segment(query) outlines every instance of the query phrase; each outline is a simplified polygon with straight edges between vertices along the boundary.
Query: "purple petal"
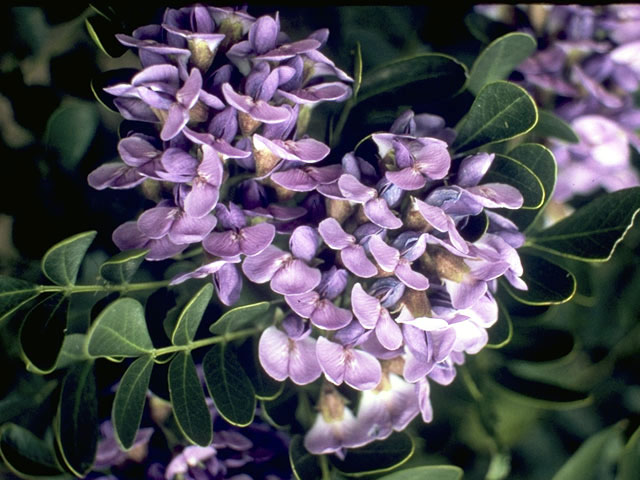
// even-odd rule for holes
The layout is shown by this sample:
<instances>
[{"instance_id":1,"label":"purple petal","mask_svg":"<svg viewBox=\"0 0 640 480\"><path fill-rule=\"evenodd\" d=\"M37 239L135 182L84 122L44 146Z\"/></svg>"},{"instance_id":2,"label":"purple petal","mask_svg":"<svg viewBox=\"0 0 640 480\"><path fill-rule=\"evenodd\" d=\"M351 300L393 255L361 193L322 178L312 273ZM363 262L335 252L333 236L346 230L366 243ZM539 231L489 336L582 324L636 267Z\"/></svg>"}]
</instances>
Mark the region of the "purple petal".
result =
<instances>
[{"instance_id":1,"label":"purple petal","mask_svg":"<svg viewBox=\"0 0 640 480\"><path fill-rule=\"evenodd\" d=\"M412 167L408 167L398 171L388 171L385 173L385 177L396 186L407 191L422 189L426 183L426 179L420 171Z\"/></svg>"},{"instance_id":2,"label":"purple petal","mask_svg":"<svg viewBox=\"0 0 640 480\"><path fill-rule=\"evenodd\" d=\"M216 217L209 215L199 218L192 217L185 213L179 215L173 224L169 233L169 239L176 244L188 244L200 242L213 230L217 222Z\"/></svg>"},{"instance_id":3,"label":"purple petal","mask_svg":"<svg viewBox=\"0 0 640 480\"><path fill-rule=\"evenodd\" d=\"M377 197L377 192L373 189L362 184L357 178L350 174L343 174L338 181L338 185L343 196L348 200L360 203L365 203Z\"/></svg>"},{"instance_id":4,"label":"purple petal","mask_svg":"<svg viewBox=\"0 0 640 480\"><path fill-rule=\"evenodd\" d=\"M145 177L139 174L137 169L128 166L120 162L110 162L99 167L89 174L87 181L91 187L98 190L102 190L106 188L119 189L123 189L132 188L144 182Z\"/></svg>"},{"instance_id":5,"label":"purple petal","mask_svg":"<svg viewBox=\"0 0 640 480\"><path fill-rule=\"evenodd\" d=\"M297 295L285 295L285 301L298 316L305 318L309 318L315 309L316 308L316 304L320 298L319 294L315 291L311 291L306 293Z\"/></svg>"},{"instance_id":6,"label":"purple petal","mask_svg":"<svg viewBox=\"0 0 640 480\"><path fill-rule=\"evenodd\" d=\"M334 384L339 385L343 383L345 372L346 354L344 346L332 342L322 336L319 336L316 345L316 354L318 362L327 379Z\"/></svg>"},{"instance_id":7,"label":"purple petal","mask_svg":"<svg viewBox=\"0 0 640 480\"><path fill-rule=\"evenodd\" d=\"M278 90L278 93L289 100L297 104L314 104L325 101L332 101L339 102L347 99L352 93L351 88L340 82L334 82L330 83L325 83L301 89L290 91Z\"/></svg>"},{"instance_id":8,"label":"purple petal","mask_svg":"<svg viewBox=\"0 0 640 480\"><path fill-rule=\"evenodd\" d=\"M348 281L348 273L343 269L339 269L334 266L327 271L323 272L321 283L318 288L318 292L325 298L332 300L339 296L343 292L347 285Z\"/></svg>"},{"instance_id":9,"label":"purple petal","mask_svg":"<svg viewBox=\"0 0 640 480\"><path fill-rule=\"evenodd\" d=\"M392 213L386 201L382 198L376 198L365 203L364 207L364 211L368 219L377 225L389 229L397 229L402 227L402 221Z\"/></svg>"},{"instance_id":10,"label":"purple petal","mask_svg":"<svg viewBox=\"0 0 640 480\"><path fill-rule=\"evenodd\" d=\"M321 46L320 42L314 39L305 39L297 42L282 45L264 54L257 56L254 60L274 61L278 62L283 61L311 50L315 50Z\"/></svg>"},{"instance_id":11,"label":"purple petal","mask_svg":"<svg viewBox=\"0 0 640 480\"><path fill-rule=\"evenodd\" d=\"M281 266L272 276L270 286L273 291L280 294L285 295L299 294L308 292L314 289L320 283L321 277L320 270L310 267L300 259L292 259ZM257 257L247 257L248 260Z\"/></svg>"},{"instance_id":12,"label":"purple petal","mask_svg":"<svg viewBox=\"0 0 640 480\"><path fill-rule=\"evenodd\" d=\"M170 258L177 254L178 254L185 250L188 246L187 244L178 245L170 241L169 237L167 236L156 240L149 240L148 244L144 247L149 248L149 252L145 258L151 261L158 261Z\"/></svg>"},{"instance_id":13,"label":"purple petal","mask_svg":"<svg viewBox=\"0 0 640 480\"><path fill-rule=\"evenodd\" d=\"M314 258L320 243L320 240L317 232L314 228L307 226L300 226L295 229L292 234L289 241L290 252L296 257L309 262Z\"/></svg>"},{"instance_id":14,"label":"purple petal","mask_svg":"<svg viewBox=\"0 0 640 480\"><path fill-rule=\"evenodd\" d=\"M206 144L202 146L203 157L201 162L197 169L198 175L208 183L215 186L221 185L223 177L223 166L217 151L211 146Z\"/></svg>"},{"instance_id":15,"label":"purple petal","mask_svg":"<svg viewBox=\"0 0 640 480\"><path fill-rule=\"evenodd\" d=\"M222 257L230 257L241 254L242 252L237 233L234 231L226 231L224 232L212 232L202 241L203 248L212 255Z\"/></svg>"},{"instance_id":16,"label":"purple petal","mask_svg":"<svg viewBox=\"0 0 640 480\"><path fill-rule=\"evenodd\" d=\"M399 264L395 270L396 277L402 281L406 285L414 290L421 291L427 290L429 287L429 280L425 276L418 272L413 271L410 267L408 263L403 261Z\"/></svg>"},{"instance_id":17,"label":"purple petal","mask_svg":"<svg viewBox=\"0 0 640 480\"><path fill-rule=\"evenodd\" d=\"M380 363L373 355L358 349L348 349L345 353L346 359L344 377L344 382L356 389L361 390L369 390L377 387L380 382L382 374Z\"/></svg>"},{"instance_id":18,"label":"purple petal","mask_svg":"<svg viewBox=\"0 0 640 480\"><path fill-rule=\"evenodd\" d=\"M369 249L380 267L387 272L393 272L396 268L400 259L400 252L396 249L388 245L381 239L379 235L372 235L369 241Z\"/></svg>"},{"instance_id":19,"label":"purple petal","mask_svg":"<svg viewBox=\"0 0 640 480\"><path fill-rule=\"evenodd\" d=\"M310 337L306 337L294 343L294 347L290 350L288 371L291 380L298 385L305 385L314 381L323 373L316 357L316 340Z\"/></svg>"},{"instance_id":20,"label":"purple petal","mask_svg":"<svg viewBox=\"0 0 640 480\"><path fill-rule=\"evenodd\" d=\"M184 179L182 183L192 180L196 173L198 164L198 160L180 148L168 148L163 152L161 162L166 171L172 175L172 177L178 177Z\"/></svg>"},{"instance_id":21,"label":"purple petal","mask_svg":"<svg viewBox=\"0 0 640 480\"><path fill-rule=\"evenodd\" d=\"M318 224L318 231L327 245L332 249L341 250L355 243L355 237L346 233L342 228L337 220L333 218L327 218Z\"/></svg>"},{"instance_id":22,"label":"purple petal","mask_svg":"<svg viewBox=\"0 0 640 480\"><path fill-rule=\"evenodd\" d=\"M389 350L394 350L400 347L403 342L403 338L401 330L399 326L391 317L387 310L383 308L380 313L378 322L375 328L375 334L381 345Z\"/></svg>"},{"instance_id":23,"label":"purple petal","mask_svg":"<svg viewBox=\"0 0 640 480\"><path fill-rule=\"evenodd\" d=\"M261 365L269 376L279 381L284 381L289 375L289 358L291 346L291 342L288 336L274 326L269 326L262 334L259 341L259 357Z\"/></svg>"},{"instance_id":24,"label":"purple petal","mask_svg":"<svg viewBox=\"0 0 640 480\"><path fill-rule=\"evenodd\" d=\"M158 123L159 119L150 107L142 100L135 98L127 98L122 97L114 99L114 104L122 116L127 120L140 121L152 123Z\"/></svg>"},{"instance_id":25,"label":"purple petal","mask_svg":"<svg viewBox=\"0 0 640 480\"><path fill-rule=\"evenodd\" d=\"M147 139L139 135L135 134L128 137L124 138L119 142L117 147L119 155L126 164L134 167L138 167L145 164L158 156L162 153L154 147Z\"/></svg>"},{"instance_id":26,"label":"purple petal","mask_svg":"<svg viewBox=\"0 0 640 480\"><path fill-rule=\"evenodd\" d=\"M520 192L515 188L509 185L497 183L488 183L467 189L474 197L474 198L484 206L490 208L502 208L517 209L523 206L523 198Z\"/></svg>"},{"instance_id":27,"label":"purple petal","mask_svg":"<svg viewBox=\"0 0 640 480\"><path fill-rule=\"evenodd\" d=\"M250 29L248 38L251 45L256 53L261 54L265 53L275 48L276 38L279 31L279 26L273 18L265 15L257 19Z\"/></svg>"},{"instance_id":28,"label":"purple petal","mask_svg":"<svg viewBox=\"0 0 640 480\"><path fill-rule=\"evenodd\" d=\"M352 314L349 310L337 307L329 299L323 299L318 302L315 309L310 317L312 323L318 327L328 330L336 330L344 327L350 323L352 319Z\"/></svg>"},{"instance_id":29,"label":"purple petal","mask_svg":"<svg viewBox=\"0 0 640 480\"><path fill-rule=\"evenodd\" d=\"M133 221L128 221L116 228L112 234L112 240L120 250L127 250L145 247L148 241L148 239L138 228L137 222Z\"/></svg>"},{"instance_id":30,"label":"purple petal","mask_svg":"<svg viewBox=\"0 0 640 480\"><path fill-rule=\"evenodd\" d=\"M461 162L457 174L455 183L461 187L466 188L478 185L478 184L490 167L495 157L495 154L482 152L465 157Z\"/></svg>"},{"instance_id":31,"label":"purple petal","mask_svg":"<svg viewBox=\"0 0 640 480\"><path fill-rule=\"evenodd\" d=\"M353 312L360 323L365 329L371 329L375 327L378 322L382 310L379 300L376 298L367 294L359 283L357 283L352 287L351 298L351 304Z\"/></svg>"},{"instance_id":32,"label":"purple petal","mask_svg":"<svg viewBox=\"0 0 640 480\"><path fill-rule=\"evenodd\" d=\"M239 233L239 242L243 253L248 256L252 256L261 252L271 244L275 236L276 229L272 224L266 223L261 223L251 226L242 228Z\"/></svg>"},{"instance_id":33,"label":"purple petal","mask_svg":"<svg viewBox=\"0 0 640 480\"><path fill-rule=\"evenodd\" d=\"M197 278L197 279L206 277L215 273L221 269L225 265L231 261L238 262L241 260L238 256L233 259L227 259L219 260L203 265L195 270L193 271L177 275L172 278L170 285L176 285L182 283L187 280Z\"/></svg>"},{"instance_id":34,"label":"purple petal","mask_svg":"<svg viewBox=\"0 0 640 480\"><path fill-rule=\"evenodd\" d=\"M189 111L183 106L177 103L174 103L169 107L167 119L166 119L162 130L160 136L163 141L167 141L170 140L180 133L189 121Z\"/></svg>"},{"instance_id":35,"label":"purple petal","mask_svg":"<svg viewBox=\"0 0 640 480\"><path fill-rule=\"evenodd\" d=\"M209 214L215 206L219 197L219 192L218 187L205 182L198 177L193 181L191 190L186 196L184 200L184 210L190 215L194 217L199 218Z\"/></svg>"},{"instance_id":36,"label":"purple petal","mask_svg":"<svg viewBox=\"0 0 640 480\"><path fill-rule=\"evenodd\" d=\"M239 299L242 289L242 276L239 272L236 266L230 263L225 263L218 271L214 273L213 278L219 300L225 305L230 306L236 303Z\"/></svg>"},{"instance_id":37,"label":"purple petal","mask_svg":"<svg viewBox=\"0 0 640 480\"><path fill-rule=\"evenodd\" d=\"M143 234L152 239L158 239L167 235L179 213L179 209L172 207L155 207L144 212L137 221L138 227Z\"/></svg>"},{"instance_id":38,"label":"purple petal","mask_svg":"<svg viewBox=\"0 0 640 480\"><path fill-rule=\"evenodd\" d=\"M291 258L291 254L271 245L259 254L254 256L245 258L242 267L244 273L253 283L264 283L270 281L278 270L282 267L284 262Z\"/></svg>"},{"instance_id":39,"label":"purple petal","mask_svg":"<svg viewBox=\"0 0 640 480\"><path fill-rule=\"evenodd\" d=\"M357 276L363 278L369 278L374 276L378 273L378 269L376 267L369 259L366 255L364 248L360 245L356 245L348 246L340 252L340 257L344 266Z\"/></svg>"},{"instance_id":40,"label":"purple petal","mask_svg":"<svg viewBox=\"0 0 640 480\"><path fill-rule=\"evenodd\" d=\"M448 292L450 294L453 307L457 309L463 309L471 307L474 303L486 293L487 289L487 283L484 281L469 280L465 282L458 283L450 280L444 280L445 285Z\"/></svg>"},{"instance_id":41,"label":"purple petal","mask_svg":"<svg viewBox=\"0 0 640 480\"><path fill-rule=\"evenodd\" d=\"M277 184L292 191L304 192L313 190L318 186L318 182L314 179L304 169L296 168L273 173L269 177Z\"/></svg>"},{"instance_id":42,"label":"purple petal","mask_svg":"<svg viewBox=\"0 0 640 480\"><path fill-rule=\"evenodd\" d=\"M215 212L221 226L226 229L240 229L246 226L246 220L245 215L242 209L232 202L229 202L229 208L222 204L216 205Z\"/></svg>"}]
</instances>

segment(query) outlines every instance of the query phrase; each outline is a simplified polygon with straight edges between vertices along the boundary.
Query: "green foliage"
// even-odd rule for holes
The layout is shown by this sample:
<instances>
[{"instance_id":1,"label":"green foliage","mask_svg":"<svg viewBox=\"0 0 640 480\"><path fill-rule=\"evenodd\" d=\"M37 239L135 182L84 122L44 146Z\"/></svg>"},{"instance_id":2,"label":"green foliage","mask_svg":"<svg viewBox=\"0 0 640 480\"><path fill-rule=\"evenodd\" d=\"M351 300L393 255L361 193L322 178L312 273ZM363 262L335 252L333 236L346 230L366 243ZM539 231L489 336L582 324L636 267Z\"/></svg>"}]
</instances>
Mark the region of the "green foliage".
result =
<instances>
[{"instance_id":1,"label":"green foliage","mask_svg":"<svg viewBox=\"0 0 640 480\"><path fill-rule=\"evenodd\" d=\"M51 478L63 474L51 446L23 427L12 423L4 423L0 429L0 456L5 464L12 472L21 477L34 477Z\"/></svg>"},{"instance_id":2,"label":"green foliage","mask_svg":"<svg viewBox=\"0 0 640 480\"><path fill-rule=\"evenodd\" d=\"M112 407L112 421L117 439L123 449L127 450L133 446L142 416L146 396L154 364L152 356L148 355L137 358L127 369L120 382Z\"/></svg>"},{"instance_id":3,"label":"green foliage","mask_svg":"<svg viewBox=\"0 0 640 480\"><path fill-rule=\"evenodd\" d=\"M640 187L634 187L610 193L601 195L563 220L546 229L531 235L526 243L533 248L554 254L578 260L593 262L609 261L615 249L632 225L635 217L640 208Z\"/></svg>"},{"instance_id":4,"label":"green foliage","mask_svg":"<svg viewBox=\"0 0 640 480\"><path fill-rule=\"evenodd\" d=\"M538 122L535 127L531 132L534 136L542 138L555 138L570 143L578 143L580 140L572 127L561 118L549 111L540 109L538 110L539 118Z\"/></svg>"},{"instance_id":5,"label":"green foliage","mask_svg":"<svg viewBox=\"0 0 640 480\"><path fill-rule=\"evenodd\" d=\"M322 474L321 469L318 463L318 457L311 454L306 450L303 444L303 436L299 435L296 435L292 437L289 447L289 460L294 476L296 480L312 480L321 478Z\"/></svg>"},{"instance_id":6,"label":"green foliage","mask_svg":"<svg viewBox=\"0 0 640 480\"><path fill-rule=\"evenodd\" d=\"M514 138L531 130L537 122L537 111L535 103L528 93L517 85L504 81L497 81L487 85L479 92L468 113L456 127L458 134L451 148L460 154L469 152L481 146Z\"/></svg>"},{"instance_id":7,"label":"green foliage","mask_svg":"<svg viewBox=\"0 0 640 480\"><path fill-rule=\"evenodd\" d=\"M59 402L55 420L54 428L57 450L67 469L76 476L83 477L90 471L93 464L97 448L98 436L98 417L96 387L93 362L88 361L71 365L62 383Z\"/></svg>"},{"instance_id":8,"label":"green foliage","mask_svg":"<svg viewBox=\"0 0 640 480\"><path fill-rule=\"evenodd\" d=\"M245 328L255 327L259 325L263 325L270 319L265 315L270 307L270 302L260 302L254 304L237 307L227 312L214 323L210 328L210 332L216 335L222 335Z\"/></svg>"},{"instance_id":9,"label":"green foliage","mask_svg":"<svg viewBox=\"0 0 640 480\"><path fill-rule=\"evenodd\" d=\"M87 250L95 237L97 232L93 231L89 231L72 236L58 243L49 249L45 254L42 260L41 267L44 274L54 283L60 285L74 285L76 281L79 269Z\"/></svg>"},{"instance_id":10,"label":"green foliage","mask_svg":"<svg viewBox=\"0 0 640 480\"><path fill-rule=\"evenodd\" d=\"M213 292L213 285L207 282L186 305L179 316L171 337L171 340L174 345L187 345L192 342L199 326L205 311L211 299Z\"/></svg>"},{"instance_id":11,"label":"green foliage","mask_svg":"<svg viewBox=\"0 0 640 480\"><path fill-rule=\"evenodd\" d=\"M86 360L90 358L87 353L85 348L86 342L86 335L75 333L65 335L61 350L55 366L56 369L62 369L67 367L74 363L84 360Z\"/></svg>"},{"instance_id":12,"label":"green foliage","mask_svg":"<svg viewBox=\"0 0 640 480\"><path fill-rule=\"evenodd\" d=\"M189 352L182 351L175 356L169 365L168 382L171 402L175 418L182 432L189 441L201 446L208 446L212 440L212 419L209 411L192 356Z\"/></svg>"},{"instance_id":13,"label":"green foliage","mask_svg":"<svg viewBox=\"0 0 640 480\"><path fill-rule=\"evenodd\" d=\"M153 347L146 324L143 307L138 301L131 298L121 298L109 304L98 316L87 334L87 352L94 357L136 357L152 351Z\"/></svg>"},{"instance_id":14,"label":"green foliage","mask_svg":"<svg viewBox=\"0 0 640 480\"><path fill-rule=\"evenodd\" d=\"M31 300L38 296L39 292L38 285L19 279L2 275L0 278L0 322L8 318Z\"/></svg>"},{"instance_id":15,"label":"green foliage","mask_svg":"<svg viewBox=\"0 0 640 480\"><path fill-rule=\"evenodd\" d=\"M487 344L487 348L496 349L502 348L510 343L513 335L513 323L508 311L501 302L498 302L499 312L497 323L488 330L489 339Z\"/></svg>"},{"instance_id":16,"label":"green foliage","mask_svg":"<svg viewBox=\"0 0 640 480\"><path fill-rule=\"evenodd\" d=\"M526 210L537 209L545 202L545 194L544 187L541 180L537 176L529 167L517 160L508 156L497 154L494 159L490 168L483 178L483 183L489 183L494 182L507 184L512 186L519 190L522 195L524 200L522 208Z\"/></svg>"},{"instance_id":17,"label":"green foliage","mask_svg":"<svg viewBox=\"0 0 640 480\"><path fill-rule=\"evenodd\" d=\"M478 94L482 87L487 84L495 81L505 79L518 65L532 54L536 49L536 42L534 38L527 34L521 33L510 33L495 40L489 45L483 51L477 58L471 70L467 87L473 94Z\"/></svg>"},{"instance_id":18,"label":"green foliage","mask_svg":"<svg viewBox=\"0 0 640 480\"><path fill-rule=\"evenodd\" d=\"M433 466L423 466L411 468L392 473L379 478L379 480L416 480L420 479L429 480L461 480L463 477L463 471L458 467L447 465L437 465Z\"/></svg>"},{"instance_id":19,"label":"green foliage","mask_svg":"<svg viewBox=\"0 0 640 480\"><path fill-rule=\"evenodd\" d=\"M640 429L638 427L625 446L618 463L618 475L617 480L633 480L640 477Z\"/></svg>"},{"instance_id":20,"label":"green foliage","mask_svg":"<svg viewBox=\"0 0 640 480\"><path fill-rule=\"evenodd\" d=\"M412 439L406 432L394 432L387 439L379 440L357 449L348 449L344 461L332 456L330 459L331 464L335 466L339 471L350 476L358 477L376 473L382 473L393 469L405 463L414 453L414 444Z\"/></svg>"},{"instance_id":21,"label":"green foliage","mask_svg":"<svg viewBox=\"0 0 640 480\"><path fill-rule=\"evenodd\" d=\"M137 271L148 251L144 249L136 249L121 252L104 262L100 267L100 276L109 282L116 284L125 284L129 282Z\"/></svg>"},{"instance_id":22,"label":"green foliage","mask_svg":"<svg viewBox=\"0 0 640 480\"><path fill-rule=\"evenodd\" d=\"M248 425L253 421L256 405L256 399L252 384L232 351L224 345L215 344L203 358L203 369L207 387L218 411L229 423L243 427Z\"/></svg>"},{"instance_id":23,"label":"green foliage","mask_svg":"<svg viewBox=\"0 0 640 480\"><path fill-rule=\"evenodd\" d=\"M517 290L505 281L501 282L512 296L520 302L530 305L546 305L563 303L569 301L575 293L577 286L575 276L569 271L541 257L529 254L530 250L526 249L519 252L524 271L522 278L529 290Z\"/></svg>"}]
</instances>

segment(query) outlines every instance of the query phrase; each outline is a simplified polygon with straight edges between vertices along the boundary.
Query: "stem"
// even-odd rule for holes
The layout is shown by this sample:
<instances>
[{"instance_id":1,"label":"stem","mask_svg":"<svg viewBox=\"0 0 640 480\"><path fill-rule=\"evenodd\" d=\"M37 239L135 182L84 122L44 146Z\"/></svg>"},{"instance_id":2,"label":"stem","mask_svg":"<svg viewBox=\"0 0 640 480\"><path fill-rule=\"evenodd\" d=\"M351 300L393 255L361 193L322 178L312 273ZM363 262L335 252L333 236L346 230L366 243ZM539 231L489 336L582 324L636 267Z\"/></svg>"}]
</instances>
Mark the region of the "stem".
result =
<instances>
[{"instance_id":1,"label":"stem","mask_svg":"<svg viewBox=\"0 0 640 480\"><path fill-rule=\"evenodd\" d=\"M349 116L350 112L354 105L354 103L351 98L345 104L335 128L331 139L332 149L338 143L347 120Z\"/></svg>"},{"instance_id":2,"label":"stem","mask_svg":"<svg viewBox=\"0 0 640 480\"><path fill-rule=\"evenodd\" d=\"M322 480L330 480L330 472L328 464L327 455L321 455L319 459L322 473Z\"/></svg>"},{"instance_id":3,"label":"stem","mask_svg":"<svg viewBox=\"0 0 640 480\"><path fill-rule=\"evenodd\" d=\"M39 286L39 293L56 293L61 292L67 295L78 293L105 292L126 292L146 290L161 288L169 285L170 280L163 280L161 281L136 283L134 284L126 284L114 285L110 284L102 285L67 285L63 286L53 285L43 285Z\"/></svg>"},{"instance_id":4,"label":"stem","mask_svg":"<svg viewBox=\"0 0 640 480\"><path fill-rule=\"evenodd\" d=\"M186 345L171 346L152 350L154 358L168 354L183 351L189 351L218 343L226 343L234 340L251 336L261 331L261 328L251 328L225 334L221 336L216 336L192 342Z\"/></svg>"}]
</instances>

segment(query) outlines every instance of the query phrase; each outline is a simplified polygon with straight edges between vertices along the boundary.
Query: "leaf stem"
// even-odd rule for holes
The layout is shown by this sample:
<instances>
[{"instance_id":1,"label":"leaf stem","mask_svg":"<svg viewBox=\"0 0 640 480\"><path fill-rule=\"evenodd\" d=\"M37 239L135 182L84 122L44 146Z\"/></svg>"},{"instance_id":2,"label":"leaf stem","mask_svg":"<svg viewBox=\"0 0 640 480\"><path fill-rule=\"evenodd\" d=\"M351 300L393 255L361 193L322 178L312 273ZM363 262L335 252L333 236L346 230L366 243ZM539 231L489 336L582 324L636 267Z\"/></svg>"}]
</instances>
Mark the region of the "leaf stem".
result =
<instances>
[{"instance_id":1,"label":"leaf stem","mask_svg":"<svg viewBox=\"0 0 640 480\"><path fill-rule=\"evenodd\" d=\"M211 337L203 339L183 345L170 346L153 350L151 355L155 358L172 353L183 351L189 351L218 343L226 343L234 340L251 336L261 331L261 328L251 328L228 333L224 335Z\"/></svg>"},{"instance_id":2,"label":"leaf stem","mask_svg":"<svg viewBox=\"0 0 640 480\"><path fill-rule=\"evenodd\" d=\"M329 468L328 463L327 455L321 455L319 458L320 465L322 473L322 480L330 480L331 477Z\"/></svg>"},{"instance_id":3,"label":"leaf stem","mask_svg":"<svg viewBox=\"0 0 640 480\"><path fill-rule=\"evenodd\" d=\"M66 295L77 293L106 292L120 292L124 293L134 291L149 290L169 286L170 280L161 280L163 281L148 282L144 282L132 284L123 284L85 285L40 285L38 288L39 293L56 293L60 292Z\"/></svg>"},{"instance_id":4,"label":"leaf stem","mask_svg":"<svg viewBox=\"0 0 640 480\"><path fill-rule=\"evenodd\" d=\"M355 103L351 97L345 104L335 128L331 137L331 148L335 147L342 134L343 129L350 114L351 110L355 104Z\"/></svg>"}]
</instances>

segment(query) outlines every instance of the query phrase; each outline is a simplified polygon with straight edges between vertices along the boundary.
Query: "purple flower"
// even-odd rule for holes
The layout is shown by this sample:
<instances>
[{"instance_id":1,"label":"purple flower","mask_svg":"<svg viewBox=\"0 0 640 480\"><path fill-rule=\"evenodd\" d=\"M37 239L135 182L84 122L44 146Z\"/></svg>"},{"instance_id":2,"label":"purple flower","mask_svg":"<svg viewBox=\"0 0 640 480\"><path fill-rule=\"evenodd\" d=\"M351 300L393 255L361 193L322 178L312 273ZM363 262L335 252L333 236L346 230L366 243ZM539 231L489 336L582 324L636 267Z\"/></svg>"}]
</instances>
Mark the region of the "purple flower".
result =
<instances>
[{"instance_id":1,"label":"purple flower","mask_svg":"<svg viewBox=\"0 0 640 480\"><path fill-rule=\"evenodd\" d=\"M173 257L187 248L190 244L176 244L171 241L168 235L157 239L152 239L141 232L136 221L130 221L124 223L115 229L112 235L112 239L116 246L122 250L139 249L137 248L149 249L149 253L144 257L148 260L158 261Z\"/></svg>"},{"instance_id":2,"label":"purple flower","mask_svg":"<svg viewBox=\"0 0 640 480\"><path fill-rule=\"evenodd\" d=\"M383 346L389 350L394 350L400 347L402 343L402 336L400 328L397 323L393 320L388 310L382 306L379 299L370 295L365 292L360 283L356 283L353 287L351 295L352 310L359 322L365 329L369 330L373 329L378 340Z\"/></svg>"},{"instance_id":3,"label":"purple flower","mask_svg":"<svg viewBox=\"0 0 640 480\"><path fill-rule=\"evenodd\" d=\"M191 216L187 211L172 205L168 202L163 202L157 206L146 211L140 216L137 222L138 228L142 234L151 239L158 240L167 236L171 242L179 245L200 242L211 232L215 226L217 221L215 217L211 215L205 215L199 218Z\"/></svg>"},{"instance_id":4,"label":"purple flower","mask_svg":"<svg viewBox=\"0 0 640 480\"><path fill-rule=\"evenodd\" d=\"M424 253L426 246L426 240L424 236L419 236L414 245L401 253L399 250L386 244L379 235L372 235L369 241L369 248L381 269L386 272L393 274L407 286L415 290L426 290L429 286L429 280L422 274L411 269L411 265L412 261L417 259Z\"/></svg>"},{"instance_id":5,"label":"purple flower","mask_svg":"<svg viewBox=\"0 0 640 480\"><path fill-rule=\"evenodd\" d=\"M316 358L316 340L309 336L311 330L302 319L291 314L283 320L284 332L273 326L269 327L262 333L259 343L259 357L261 364L267 373L276 380L282 381L289 378L296 384L303 385L313 382L323 373Z\"/></svg>"},{"instance_id":6,"label":"purple flower","mask_svg":"<svg viewBox=\"0 0 640 480\"><path fill-rule=\"evenodd\" d=\"M402 221L393 214L384 198L380 198L376 189L363 185L357 178L350 174L343 174L338 181L338 186L344 198L363 205L365 216L374 223L384 228L393 229L399 229L402 225Z\"/></svg>"},{"instance_id":7,"label":"purple flower","mask_svg":"<svg viewBox=\"0 0 640 480\"><path fill-rule=\"evenodd\" d=\"M340 258L345 267L358 276L362 278L368 278L377 274L378 272L376 267L367 257L364 247L357 242L354 236L346 233L335 218L328 218L319 223L318 231L327 245L331 248L340 252Z\"/></svg>"}]
</instances>

